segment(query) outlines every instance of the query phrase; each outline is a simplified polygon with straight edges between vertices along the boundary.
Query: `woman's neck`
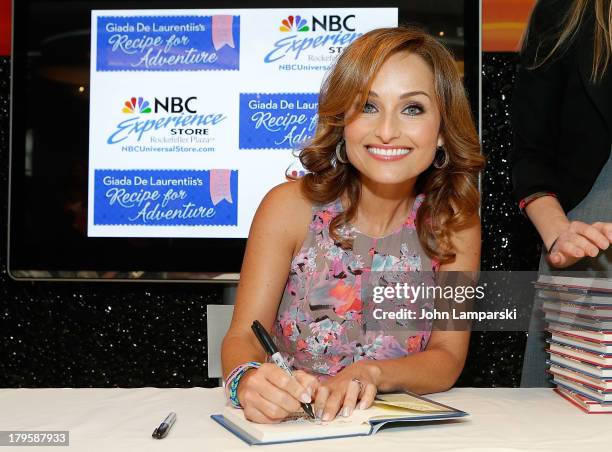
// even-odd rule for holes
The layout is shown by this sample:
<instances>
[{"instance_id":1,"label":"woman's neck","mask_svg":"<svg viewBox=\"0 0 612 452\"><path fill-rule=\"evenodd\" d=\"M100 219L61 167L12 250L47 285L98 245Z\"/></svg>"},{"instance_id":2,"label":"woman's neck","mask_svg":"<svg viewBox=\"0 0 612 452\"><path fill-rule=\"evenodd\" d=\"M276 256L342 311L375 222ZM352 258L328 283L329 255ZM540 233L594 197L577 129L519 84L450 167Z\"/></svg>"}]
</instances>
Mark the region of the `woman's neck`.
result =
<instances>
[{"instance_id":1,"label":"woman's neck","mask_svg":"<svg viewBox=\"0 0 612 452\"><path fill-rule=\"evenodd\" d=\"M361 195L356 216L352 222L360 231L373 237L383 237L397 229L410 214L416 197L415 188L416 180L407 181L400 184L382 184L362 179Z\"/></svg>"}]
</instances>

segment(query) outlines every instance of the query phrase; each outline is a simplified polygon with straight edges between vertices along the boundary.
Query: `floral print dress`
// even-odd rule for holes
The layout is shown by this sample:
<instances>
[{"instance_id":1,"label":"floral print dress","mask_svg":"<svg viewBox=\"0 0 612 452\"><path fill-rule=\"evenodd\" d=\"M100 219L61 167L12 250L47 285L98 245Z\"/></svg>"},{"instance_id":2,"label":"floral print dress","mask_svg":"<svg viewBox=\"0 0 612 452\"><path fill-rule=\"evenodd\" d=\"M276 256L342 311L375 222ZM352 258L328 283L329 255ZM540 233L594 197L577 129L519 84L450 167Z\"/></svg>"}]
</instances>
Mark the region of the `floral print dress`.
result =
<instances>
[{"instance_id":1,"label":"floral print dress","mask_svg":"<svg viewBox=\"0 0 612 452\"><path fill-rule=\"evenodd\" d=\"M307 236L301 249L291 262L290 272L274 324L272 334L280 351L294 368L303 370L323 378L335 375L348 365L363 359L387 359L403 357L424 350L431 334L431 324L420 322L417 328L403 325L377 330L366 329L361 292L362 285L370 272L393 272L404 275L409 272L436 271L439 264L427 256L421 247L415 227L416 214L424 199L422 194L416 198L410 214L399 229L382 238L372 238L362 233L350 224L338 231L341 235L352 238L353 248L346 250L335 244L329 233L329 226L334 217L342 212L341 200L313 207L313 217Z\"/></svg>"}]
</instances>

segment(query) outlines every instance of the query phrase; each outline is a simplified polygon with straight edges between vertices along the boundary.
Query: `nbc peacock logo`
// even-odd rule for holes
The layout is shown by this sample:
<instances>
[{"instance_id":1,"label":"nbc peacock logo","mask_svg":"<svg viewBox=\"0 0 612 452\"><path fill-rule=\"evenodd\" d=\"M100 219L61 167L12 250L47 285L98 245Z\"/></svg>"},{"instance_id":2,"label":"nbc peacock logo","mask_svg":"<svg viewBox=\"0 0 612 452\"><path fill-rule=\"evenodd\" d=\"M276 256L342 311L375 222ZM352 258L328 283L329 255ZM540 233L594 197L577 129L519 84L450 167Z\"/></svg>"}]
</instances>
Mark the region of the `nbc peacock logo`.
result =
<instances>
[{"instance_id":1,"label":"nbc peacock logo","mask_svg":"<svg viewBox=\"0 0 612 452\"><path fill-rule=\"evenodd\" d=\"M132 97L132 98L124 102L124 106L121 111L128 114L137 113L143 114L147 113L151 113L151 110L149 102L145 100L141 97L135 98L137 97Z\"/></svg>"},{"instance_id":2,"label":"nbc peacock logo","mask_svg":"<svg viewBox=\"0 0 612 452\"><path fill-rule=\"evenodd\" d=\"M306 32L310 30L305 19L298 15L299 16L289 16L281 21L282 25L279 27L280 31L285 32L295 31L300 32Z\"/></svg>"}]
</instances>

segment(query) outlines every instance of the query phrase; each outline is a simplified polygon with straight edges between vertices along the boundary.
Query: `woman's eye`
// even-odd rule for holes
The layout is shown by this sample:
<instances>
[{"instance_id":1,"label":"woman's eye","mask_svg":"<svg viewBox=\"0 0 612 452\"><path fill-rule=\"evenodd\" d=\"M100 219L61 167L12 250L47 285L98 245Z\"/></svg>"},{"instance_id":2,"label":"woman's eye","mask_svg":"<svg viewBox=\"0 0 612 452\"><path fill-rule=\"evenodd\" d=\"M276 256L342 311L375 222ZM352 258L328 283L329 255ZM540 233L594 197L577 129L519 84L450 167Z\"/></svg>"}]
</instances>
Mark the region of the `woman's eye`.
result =
<instances>
[{"instance_id":1,"label":"woman's eye","mask_svg":"<svg viewBox=\"0 0 612 452\"><path fill-rule=\"evenodd\" d=\"M404 109L404 113L408 114L409 115L418 115L422 113L423 112L423 108L419 105L409 105Z\"/></svg>"},{"instance_id":2,"label":"woman's eye","mask_svg":"<svg viewBox=\"0 0 612 452\"><path fill-rule=\"evenodd\" d=\"M368 102L364 105L363 110L364 113L375 113L377 110L375 106L373 104Z\"/></svg>"}]
</instances>

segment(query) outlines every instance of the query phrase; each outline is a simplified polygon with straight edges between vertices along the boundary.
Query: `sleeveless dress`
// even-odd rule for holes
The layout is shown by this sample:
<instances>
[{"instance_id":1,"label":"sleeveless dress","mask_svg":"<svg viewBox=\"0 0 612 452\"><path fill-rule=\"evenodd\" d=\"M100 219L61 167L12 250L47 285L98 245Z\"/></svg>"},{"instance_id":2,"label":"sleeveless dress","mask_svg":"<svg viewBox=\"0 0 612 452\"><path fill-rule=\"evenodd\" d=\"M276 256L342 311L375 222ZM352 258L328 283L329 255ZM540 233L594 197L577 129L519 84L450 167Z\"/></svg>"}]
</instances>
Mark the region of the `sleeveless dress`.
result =
<instances>
[{"instance_id":1,"label":"sleeveless dress","mask_svg":"<svg viewBox=\"0 0 612 452\"><path fill-rule=\"evenodd\" d=\"M329 224L343 209L340 199L328 204L313 206L313 215L306 238L300 250L291 263L289 275L279 307L272 331L273 338L281 353L295 369L303 370L323 378L333 376L352 363L364 359L387 359L403 357L424 350L430 337L432 323L420 321L416 329L410 325L373 331L365 327L361 294L361 287L370 272L394 272L401 274L437 271L439 264L427 256L420 245L415 225L416 214L424 199L422 194L417 196L409 216L397 230L382 238L375 238L365 235L349 224L340 229L339 235L352 238L352 249L346 250L335 244L330 236Z\"/></svg>"}]
</instances>

